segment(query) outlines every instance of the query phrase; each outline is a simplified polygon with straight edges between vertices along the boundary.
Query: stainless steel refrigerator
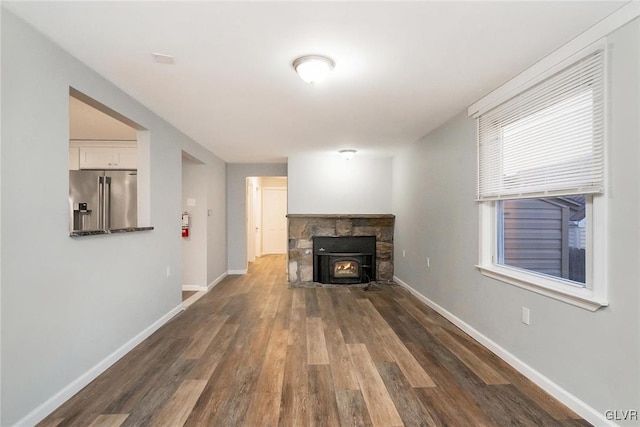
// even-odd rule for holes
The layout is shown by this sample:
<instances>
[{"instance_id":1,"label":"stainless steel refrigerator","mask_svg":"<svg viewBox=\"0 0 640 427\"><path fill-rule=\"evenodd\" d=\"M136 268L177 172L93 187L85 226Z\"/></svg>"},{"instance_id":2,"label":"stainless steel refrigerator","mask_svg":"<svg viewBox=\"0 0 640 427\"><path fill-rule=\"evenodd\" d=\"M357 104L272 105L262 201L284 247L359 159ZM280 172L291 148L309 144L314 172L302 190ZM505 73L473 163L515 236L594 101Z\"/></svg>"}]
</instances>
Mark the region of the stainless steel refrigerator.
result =
<instances>
[{"instance_id":1,"label":"stainless steel refrigerator","mask_svg":"<svg viewBox=\"0 0 640 427\"><path fill-rule=\"evenodd\" d=\"M96 230L115 229L137 227L137 171L91 170L81 170L79 171L69 171L69 195L71 231Z\"/></svg>"}]
</instances>

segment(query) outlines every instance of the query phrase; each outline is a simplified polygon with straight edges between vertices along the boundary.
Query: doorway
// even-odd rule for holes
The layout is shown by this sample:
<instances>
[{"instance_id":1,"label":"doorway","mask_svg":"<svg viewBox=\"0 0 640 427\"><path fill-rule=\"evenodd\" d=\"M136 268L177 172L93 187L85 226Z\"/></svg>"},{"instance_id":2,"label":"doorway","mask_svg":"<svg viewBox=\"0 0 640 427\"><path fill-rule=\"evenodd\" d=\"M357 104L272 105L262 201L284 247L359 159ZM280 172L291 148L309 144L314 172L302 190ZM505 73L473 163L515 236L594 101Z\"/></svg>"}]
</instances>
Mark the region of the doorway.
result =
<instances>
[{"instance_id":1,"label":"doorway","mask_svg":"<svg viewBox=\"0 0 640 427\"><path fill-rule=\"evenodd\" d=\"M287 254L287 177L248 177L246 182L247 230L247 262L254 262L257 257L270 254Z\"/></svg>"}]
</instances>

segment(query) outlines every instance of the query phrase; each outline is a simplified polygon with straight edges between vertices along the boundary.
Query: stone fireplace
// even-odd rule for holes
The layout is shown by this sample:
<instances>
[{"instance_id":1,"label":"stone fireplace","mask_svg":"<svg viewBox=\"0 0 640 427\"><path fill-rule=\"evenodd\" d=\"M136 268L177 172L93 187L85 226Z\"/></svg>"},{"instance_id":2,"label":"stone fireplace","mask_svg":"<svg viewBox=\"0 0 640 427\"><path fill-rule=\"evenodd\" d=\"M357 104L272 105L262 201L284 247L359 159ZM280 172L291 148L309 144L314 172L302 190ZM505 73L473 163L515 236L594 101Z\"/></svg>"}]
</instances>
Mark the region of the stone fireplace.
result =
<instances>
[{"instance_id":1,"label":"stone fireplace","mask_svg":"<svg viewBox=\"0 0 640 427\"><path fill-rule=\"evenodd\" d=\"M294 283L319 281L320 269L327 270L340 277L332 283L361 283L367 280L388 281L393 280L393 240L395 216L388 214L369 214L353 215L331 214L289 214L288 219L288 235L289 239L288 256L289 281ZM315 237L375 237L375 248L361 250L349 249L336 258L325 255L319 257L314 254L314 241ZM316 270L314 273L314 260L316 265ZM371 272L366 271L367 265ZM355 275L360 275L356 281Z\"/></svg>"}]
</instances>

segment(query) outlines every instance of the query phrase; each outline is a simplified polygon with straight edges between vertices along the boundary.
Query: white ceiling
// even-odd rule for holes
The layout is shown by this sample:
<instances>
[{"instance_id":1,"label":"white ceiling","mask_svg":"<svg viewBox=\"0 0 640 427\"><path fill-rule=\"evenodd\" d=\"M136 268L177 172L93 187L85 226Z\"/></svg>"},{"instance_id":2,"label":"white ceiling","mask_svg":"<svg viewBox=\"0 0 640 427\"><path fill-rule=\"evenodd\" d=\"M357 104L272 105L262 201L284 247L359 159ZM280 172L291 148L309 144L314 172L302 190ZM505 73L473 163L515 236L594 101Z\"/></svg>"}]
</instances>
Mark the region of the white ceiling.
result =
<instances>
[{"instance_id":1,"label":"white ceiling","mask_svg":"<svg viewBox=\"0 0 640 427\"><path fill-rule=\"evenodd\" d=\"M617 1L522 2L514 1L437 2L433 1L389 2L265 2L177 2L64 2L2 2L7 7L75 56L227 162L281 162L293 154L332 153L343 148L355 148L364 156L388 156L439 126L472 103L625 4ZM323 53L336 61L335 70L323 84L311 87L297 78L290 64L297 56ZM175 65L165 65L152 62L152 51L175 56Z\"/></svg>"}]
</instances>

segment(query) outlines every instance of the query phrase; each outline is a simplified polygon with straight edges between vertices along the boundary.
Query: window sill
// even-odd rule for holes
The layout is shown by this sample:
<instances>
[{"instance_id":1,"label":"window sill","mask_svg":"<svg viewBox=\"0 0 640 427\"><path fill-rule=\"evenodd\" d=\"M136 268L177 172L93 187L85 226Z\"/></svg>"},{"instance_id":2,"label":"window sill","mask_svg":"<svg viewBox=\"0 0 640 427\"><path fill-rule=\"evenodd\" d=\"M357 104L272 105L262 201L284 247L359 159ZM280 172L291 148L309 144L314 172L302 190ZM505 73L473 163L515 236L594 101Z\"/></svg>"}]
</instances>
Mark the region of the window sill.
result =
<instances>
[{"instance_id":1,"label":"window sill","mask_svg":"<svg viewBox=\"0 0 640 427\"><path fill-rule=\"evenodd\" d=\"M476 265L483 275L554 299L588 310L594 312L600 308L608 305L606 299L597 297L592 290L566 284L541 275L537 275L523 272L517 269L494 265L488 266Z\"/></svg>"}]
</instances>

